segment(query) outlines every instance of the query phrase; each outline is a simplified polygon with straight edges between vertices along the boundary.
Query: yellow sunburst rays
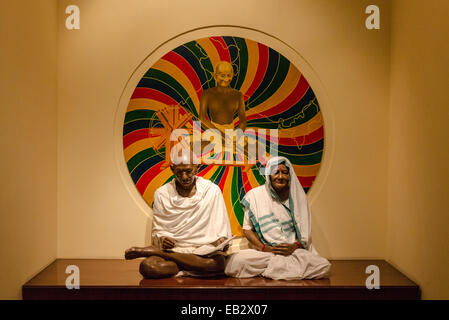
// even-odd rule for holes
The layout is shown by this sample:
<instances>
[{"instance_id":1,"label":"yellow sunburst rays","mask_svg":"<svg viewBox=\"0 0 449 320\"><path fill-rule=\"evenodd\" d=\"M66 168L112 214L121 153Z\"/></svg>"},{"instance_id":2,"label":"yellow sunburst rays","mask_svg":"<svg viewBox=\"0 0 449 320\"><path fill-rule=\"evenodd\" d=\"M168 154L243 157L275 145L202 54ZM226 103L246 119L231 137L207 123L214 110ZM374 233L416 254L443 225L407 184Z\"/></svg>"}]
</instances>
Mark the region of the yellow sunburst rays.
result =
<instances>
[{"instance_id":1,"label":"yellow sunburst rays","mask_svg":"<svg viewBox=\"0 0 449 320\"><path fill-rule=\"evenodd\" d=\"M164 169L168 167L170 163L170 154L172 142L170 139L172 132L176 129L184 127L192 118L192 114L188 113L181 115L180 112L180 105L171 105L156 111L156 114L163 126L162 128L149 128L150 135L156 135L160 138L154 142L154 150L160 150L164 145L166 146L165 153L165 161L161 168ZM184 139L181 139L180 142L184 148L190 148L185 143ZM187 126L186 130L191 134L193 130Z\"/></svg>"}]
</instances>

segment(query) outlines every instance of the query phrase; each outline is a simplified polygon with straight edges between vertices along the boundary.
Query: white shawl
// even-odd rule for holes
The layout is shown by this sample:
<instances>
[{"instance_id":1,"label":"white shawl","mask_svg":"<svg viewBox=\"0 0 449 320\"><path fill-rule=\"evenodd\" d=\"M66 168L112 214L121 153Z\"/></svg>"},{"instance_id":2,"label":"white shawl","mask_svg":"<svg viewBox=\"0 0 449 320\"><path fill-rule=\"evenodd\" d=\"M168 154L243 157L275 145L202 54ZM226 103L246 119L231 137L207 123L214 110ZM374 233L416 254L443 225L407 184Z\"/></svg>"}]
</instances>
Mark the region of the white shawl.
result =
<instances>
[{"instance_id":1,"label":"white shawl","mask_svg":"<svg viewBox=\"0 0 449 320\"><path fill-rule=\"evenodd\" d=\"M265 168L265 172L266 183L262 186L252 189L247 193L242 201L242 205L246 208L250 219L261 241L265 244L274 245L278 244L276 240L279 238L279 228L274 228L262 233L264 221L260 221L270 216L279 216L279 212L287 212L292 219L295 233L298 240L306 250L313 250L311 239L311 216L306 195L299 181L289 160L284 157L273 157L268 162ZM290 191L288 208L283 205L271 185L269 175L282 161L289 169L289 173Z\"/></svg>"},{"instance_id":2,"label":"white shawl","mask_svg":"<svg viewBox=\"0 0 449 320\"><path fill-rule=\"evenodd\" d=\"M177 242L176 246L182 247L199 246L213 242L222 237L231 238L231 232L229 220L221 191L218 186L210 181L196 176L196 193L191 197L181 197L176 190L175 179L156 190L154 195L153 216L153 236L161 237L165 236L174 238Z\"/></svg>"}]
</instances>

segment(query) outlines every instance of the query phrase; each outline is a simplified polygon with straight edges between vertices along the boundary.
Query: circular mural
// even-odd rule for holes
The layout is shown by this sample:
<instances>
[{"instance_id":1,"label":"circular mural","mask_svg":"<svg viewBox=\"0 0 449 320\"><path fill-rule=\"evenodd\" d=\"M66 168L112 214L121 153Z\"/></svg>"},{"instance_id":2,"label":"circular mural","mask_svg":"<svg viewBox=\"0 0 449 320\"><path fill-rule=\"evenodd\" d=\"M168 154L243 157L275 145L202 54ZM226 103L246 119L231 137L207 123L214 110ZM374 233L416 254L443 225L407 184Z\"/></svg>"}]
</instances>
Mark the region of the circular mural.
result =
<instances>
[{"instance_id":1,"label":"circular mural","mask_svg":"<svg viewBox=\"0 0 449 320\"><path fill-rule=\"evenodd\" d=\"M306 192L310 189L320 168L324 144L323 121L318 101L312 89L303 75L290 61L278 52L263 44L252 40L228 36L204 38L186 43L167 53L151 67L140 80L129 101L123 127L123 151L128 170L137 189L148 205L152 207L154 191L161 186L174 179L169 164L170 133L176 128L182 128L191 133L195 128L196 121L200 121L200 101L203 91L216 87L214 69L220 61L230 62L233 69L233 77L229 87L240 92L243 96L247 130L260 130L267 133L258 137L259 141L266 139L266 145L270 146L269 137L271 132L277 131L277 154L286 157L292 162L296 174ZM259 170L264 162L258 160L255 164L242 166L222 164L206 165L201 163L198 175L217 184L222 190L234 235L242 235L243 210L239 202L249 190L266 182ZM237 112L232 125L236 127L240 122ZM202 132L205 128L196 128Z\"/></svg>"}]
</instances>

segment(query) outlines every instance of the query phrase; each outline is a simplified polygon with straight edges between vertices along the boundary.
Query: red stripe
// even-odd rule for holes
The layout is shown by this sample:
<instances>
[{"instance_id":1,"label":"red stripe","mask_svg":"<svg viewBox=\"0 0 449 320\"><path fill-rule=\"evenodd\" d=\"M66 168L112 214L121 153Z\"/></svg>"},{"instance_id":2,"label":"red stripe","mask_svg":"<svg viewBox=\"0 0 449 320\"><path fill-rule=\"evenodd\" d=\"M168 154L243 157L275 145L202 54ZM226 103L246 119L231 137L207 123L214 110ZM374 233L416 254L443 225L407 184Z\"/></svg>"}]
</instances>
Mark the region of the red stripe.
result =
<instances>
[{"instance_id":1,"label":"red stripe","mask_svg":"<svg viewBox=\"0 0 449 320\"><path fill-rule=\"evenodd\" d=\"M140 194L143 195L149 183L162 171L161 168L162 164L164 164L164 161L162 161L157 164L153 166L142 175L136 184L136 186Z\"/></svg>"},{"instance_id":2,"label":"red stripe","mask_svg":"<svg viewBox=\"0 0 449 320\"><path fill-rule=\"evenodd\" d=\"M125 150L129 145L130 145L138 141L149 137L149 129L147 128L145 129L141 129L133 131L129 133L123 137L123 144Z\"/></svg>"},{"instance_id":3,"label":"red stripe","mask_svg":"<svg viewBox=\"0 0 449 320\"><path fill-rule=\"evenodd\" d=\"M197 94L199 100L202 92L202 86L197 74L191 65L180 55L173 51L171 51L161 58L177 66L185 74L192 84Z\"/></svg>"},{"instance_id":4,"label":"red stripe","mask_svg":"<svg viewBox=\"0 0 449 320\"><path fill-rule=\"evenodd\" d=\"M294 138L282 137L278 137L278 144L280 145L291 146L298 146L311 144L317 141L318 141L324 137L324 133L323 126L319 127L319 128L312 132L302 136L298 136ZM268 144L270 138L270 134L266 135L259 133L257 133L257 138L260 139L266 140ZM269 132L269 130L266 131Z\"/></svg>"},{"instance_id":5,"label":"red stripe","mask_svg":"<svg viewBox=\"0 0 449 320\"><path fill-rule=\"evenodd\" d=\"M207 167L197 174L197 176L203 177L205 175L213 168L213 165L208 165Z\"/></svg>"},{"instance_id":6,"label":"red stripe","mask_svg":"<svg viewBox=\"0 0 449 320\"><path fill-rule=\"evenodd\" d=\"M309 87L307 80L301 75L301 76L295 88L289 95L289 96L277 105L269 109L257 114L253 114L247 117L247 121L254 119L266 118L274 115L279 114L287 110L300 101L306 92Z\"/></svg>"},{"instance_id":7,"label":"red stripe","mask_svg":"<svg viewBox=\"0 0 449 320\"><path fill-rule=\"evenodd\" d=\"M245 193L249 192L248 191L252 189L252 187L248 179L248 176L245 170L242 167L242 176L243 186L245 190Z\"/></svg>"},{"instance_id":8,"label":"red stripe","mask_svg":"<svg viewBox=\"0 0 449 320\"><path fill-rule=\"evenodd\" d=\"M298 178L303 188L311 186L316 177L317 176L308 176L306 177L298 176Z\"/></svg>"},{"instance_id":9,"label":"red stripe","mask_svg":"<svg viewBox=\"0 0 449 320\"><path fill-rule=\"evenodd\" d=\"M132 99L142 98L151 99L155 100L167 105L176 105L178 104L174 99L167 95L161 92L151 88L145 88L139 87L135 89L131 98Z\"/></svg>"},{"instance_id":10,"label":"red stripe","mask_svg":"<svg viewBox=\"0 0 449 320\"><path fill-rule=\"evenodd\" d=\"M210 38L212 43L216 49L219 55L221 61L224 61L231 62L229 51L225 42L221 37L212 37Z\"/></svg>"},{"instance_id":11,"label":"red stripe","mask_svg":"<svg viewBox=\"0 0 449 320\"><path fill-rule=\"evenodd\" d=\"M321 127L305 136L305 140L304 143L305 145L314 143L315 142L322 139L324 136L324 130L322 125Z\"/></svg>"},{"instance_id":12,"label":"red stripe","mask_svg":"<svg viewBox=\"0 0 449 320\"><path fill-rule=\"evenodd\" d=\"M229 168L231 167L227 166L226 167L224 174L223 174L219 183L219 186L222 191L223 191L224 185L226 181L226 180L229 170Z\"/></svg>"},{"instance_id":13,"label":"red stripe","mask_svg":"<svg viewBox=\"0 0 449 320\"><path fill-rule=\"evenodd\" d=\"M314 131L306 135L302 136L298 136L294 138L284 138L286 137L279 138L279 145L292 146L299 146L308 145L318 141L322 139L324 135L323 129L322 125L321 127Z\"/></svg>"},{"instance_id":14,"label":"red stripe","mask_svg":"<svg viewBox=\"0 0 449 320\"><path fill-rule=\"evenodd\" d=\"M262 44L258 43L259 51L259 58L258 67L256 73L256 74L250 87L246 92L244 95L244 99L245 101L250 98L262 81L266 71L268 64L268 53L269 51L268 47Z\"/></svg>"}]
</instances>

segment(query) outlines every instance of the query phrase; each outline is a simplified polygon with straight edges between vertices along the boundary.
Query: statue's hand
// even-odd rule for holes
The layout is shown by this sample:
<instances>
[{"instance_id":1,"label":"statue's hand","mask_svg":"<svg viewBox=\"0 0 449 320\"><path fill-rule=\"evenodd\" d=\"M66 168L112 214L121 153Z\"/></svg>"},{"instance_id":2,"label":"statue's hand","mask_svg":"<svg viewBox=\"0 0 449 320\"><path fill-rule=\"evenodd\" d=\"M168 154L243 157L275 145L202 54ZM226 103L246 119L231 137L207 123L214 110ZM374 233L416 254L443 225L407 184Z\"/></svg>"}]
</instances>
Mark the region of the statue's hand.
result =
<instances>
[{"instance_id":1,"label":"statue's hand","mask_svg":"<svg viewBox=\"0 0 449 320\"><path fill-rule=\"evenodd\" d=\"M129 260L131 259L135 259L141 257L142 255L143 248L137 247L131 247L125 251L125 259Z\"/></svg>"},{"instance_id":2,"label":"statue's hand","mask_svg":"<svg viewBox=\"0 0 449 320\"><path fill-rule=\"evenodd\" d=\"M286 256L290 255L299 247L295 244L282 243L280 244L279 244L274 247L273 248L272 252L276 254L278 254Z\"/></svg>"},{"instance_id":3,"label":"statue's hand","mask_svg":"<svg viewBox=\"0 0 449 320\"><path fill-rule=\"evenodd\" d=\"M228 239L226 237L222 237L217 240L211 243L211 245L216 246L217 246L226 240Z\"/></svg>"},{"instance_id":4,"label":"statue's hand","mask_svg":"<svg viewBox=\"0 0 449 320\"><path fill-rule=\"evenodd\" d=\"M163 250L170 249L172 249L176 244L176 240L172 238L168 237L161 237L161 245Z\"/></svg>"}]
</instances>

